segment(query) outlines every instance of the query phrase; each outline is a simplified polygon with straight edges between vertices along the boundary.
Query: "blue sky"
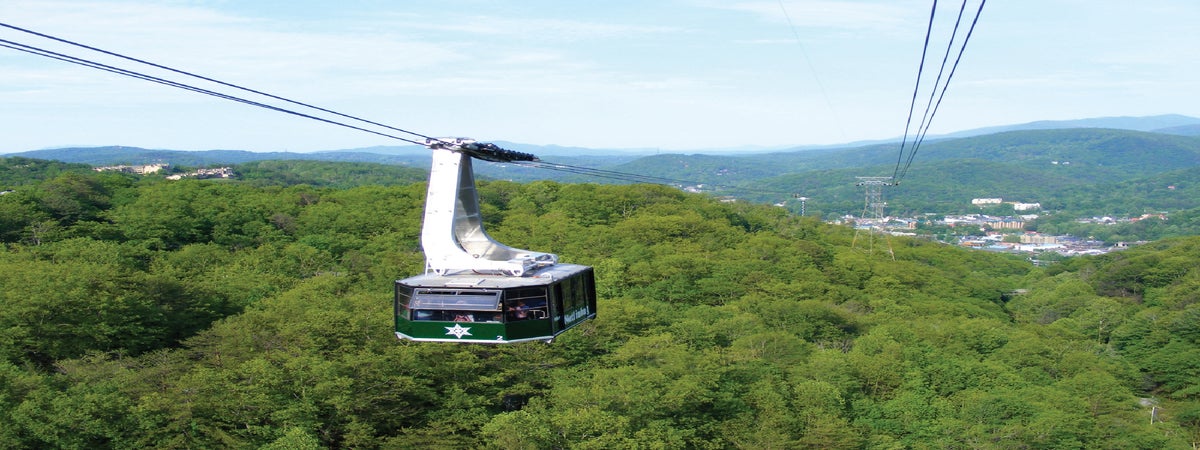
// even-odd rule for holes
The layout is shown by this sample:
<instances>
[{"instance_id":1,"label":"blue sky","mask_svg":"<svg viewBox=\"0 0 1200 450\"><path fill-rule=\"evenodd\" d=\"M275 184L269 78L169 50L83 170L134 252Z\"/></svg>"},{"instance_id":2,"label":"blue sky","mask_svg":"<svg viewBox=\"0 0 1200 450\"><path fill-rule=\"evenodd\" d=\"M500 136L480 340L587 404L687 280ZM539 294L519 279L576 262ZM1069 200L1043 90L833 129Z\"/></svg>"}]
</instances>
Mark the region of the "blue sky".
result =
<instances>
[{"instance_id":1,"label":"blue sky","mask_svg":"<svg viewBox=\"0 0 1200 450\"><path fill-rule=\"evenodd\" d=\"M107 1L6 0L0 3L0 21L432 136L466 136L478 139L600 148L657 148L665 151L828 144L897 137L903 134L932 1L896 0L820 1L797 0L481 1L235 1L229 0ZM1200 3L1195 0L995 0L987 3L931 128L932 134L1033 121L1166 114L1200 115ZM403 142L0 48L0 153L77 145L115 145L192 150L310 151L399 144ZM2 28L0 38L166 77L162 72L73 49L23 33ZM931 43L930 65L940 63L960 2L941 1ZM201 87L218 89L199 81L172 77ZM979 2L968 0L968 17Z\"/></svg>"}]
</instances>

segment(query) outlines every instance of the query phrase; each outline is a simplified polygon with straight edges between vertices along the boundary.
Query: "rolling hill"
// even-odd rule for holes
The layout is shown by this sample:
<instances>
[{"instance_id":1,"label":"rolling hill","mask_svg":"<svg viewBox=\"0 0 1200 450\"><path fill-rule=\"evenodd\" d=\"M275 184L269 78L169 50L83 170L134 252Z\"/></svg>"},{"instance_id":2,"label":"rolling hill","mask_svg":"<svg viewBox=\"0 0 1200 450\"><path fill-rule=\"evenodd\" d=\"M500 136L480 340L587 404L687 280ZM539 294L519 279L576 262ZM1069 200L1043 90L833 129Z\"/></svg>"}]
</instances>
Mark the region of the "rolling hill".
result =
<instances>
[{"instance_id":1,"label":"rolling hill","mask_svg":"<svg viewBox=\"0 0 1200 450\"><path fill-rule=\"evenodd\" d=\"M1029 168L1056 165L1069 166L1089 173L1083 174L1099 181L1128 178L1200 165L1200 139L1193 137L1110 129L1057 129L1052 130L1016 131L967 138L940 140L923 144L918 150L915 165L920 166L934 161L957 160L974 160L1007 163ZM648 175L698 180L705 182L748 182L767 177L821 170L858 168L865 172L886 166L886 174L877 171L860 175L891 175L899 156L897 145L872 145L864 147L751 155L741 157L701 155L659 155L646 157L617 166L613 169Z\"/></svg>"},{"instance_id":2,"label":"rolling hill","mask_svg":"<svg viewBox=\"0 0 1200 450\"><path fill-rule=\"evenodd\" d=\"M953 212L977 197L997 197L1041 203L1050 208L1072 211L1108 210L1112 213L1200 207L1200 202L1174 194L1188 189L1190 176L1167 177L1163 174L1187 174L1188 169L1200 167L1200 137L1169 133L1096 128L1053 128L1002 132L987 135L927 141L921 146L902 182L888 193L891 212ZM775 203L787 198L787 192L812 198L811 206L827 213L855 213L861 206L861 194L854 184L857 176L890 176L896 173L899 151L896 143L743 155L688 154L591 154L587 150L503 143L506 147L543 155L548 162L601 169L706 185L708 190L750 200ZM370 148L311 153L261 153L225 150L195 152L116 147L55 149L19 153L12 156L98 165L167 162L177 166L229 165L272 160L328 161L398 165L424 171L430 157L420 146ZM477 170L482 177L522 182L543 179L567 182L609 182L613 180L510 164L478 163ZM1114 190L1114 186L1139 186L1140 196ZM1164 189L1169 185L1180 186L1178 190L1150 195L1147 186ZM399 178L414 179L409 173Z\"/></svg>"}]
</instances>

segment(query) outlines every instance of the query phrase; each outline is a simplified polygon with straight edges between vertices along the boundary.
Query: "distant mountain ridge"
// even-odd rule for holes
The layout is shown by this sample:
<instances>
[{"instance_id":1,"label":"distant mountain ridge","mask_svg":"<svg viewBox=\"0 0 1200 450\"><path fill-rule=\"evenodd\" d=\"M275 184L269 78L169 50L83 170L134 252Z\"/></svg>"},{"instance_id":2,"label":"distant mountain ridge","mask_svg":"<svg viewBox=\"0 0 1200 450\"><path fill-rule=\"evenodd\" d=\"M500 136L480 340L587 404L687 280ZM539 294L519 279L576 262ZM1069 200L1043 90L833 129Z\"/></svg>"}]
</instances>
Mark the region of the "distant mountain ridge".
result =
<instances>
[{"instance_id":1,"label":"distant mountain ridge","mask_svg":"<svg viewBox=\"0 0 1200 450\"><path fill-rule=\"evenodd\" d=\"M1196 135L1187 133L1200 127L1200 119L1177 114L1166 115L1105 117L1071 120L1047 120L1011 125L979 128L936 136L940 138L968 137L1009 131L1084 128L1102 128L1152 132L1171 134Z\"/></svg>"},{"instance_id":2,"label":"distant mountain ridge","mask_svg":"<svg viewBox=\"0 0 1200 450\"><path fill-rule=\"evenodd\" d=\"M255 152L240 150L219 150L186 151L163 149L118 146L71 147L4 153L0 156L6 155L99 165L118 164L144 164L158 162L168 162L179 165L235 164L248 161L290 159L309 160L374 162L388 164L423 164L429 160L427 150L420 145L380 146L301 153L289 152ZM1200 118L1174 114L1162 115L1134 117L1105 117L1073 120L1045 121L972 129L942 135L928 136L929 140L970 137L1011 131L1080 128L1101 128L1153 132L1185 136L1200 136ZM857 141L843 144L780 146L774 148L706 149L666 152L651 148L625 148L617 149L527 144L504 141L493 141L496 145L513 150L548 156L623 156L627 157L668 153L738 155L814 150L846 149L900 141L900 137L888 139Z\"/></svg>"},{"instance_id":3,"label":"distant mountain ridge","mask_svg":"<svg viewBox=\"0 0 1200 450\"><path fill-rule=\"evenodd\" d=\"M1193 124L1191 125L1184 125L1165 128L1157 130L1156 131L1161 133L1185 136L1200 136L1200 124Z\"/></svg>"},{"instance_id":4,"label":"distant mountain ridge","mask_svg":"<svg viewBox=\"0 0 1200 450\"><path fill-rule=\"evenodd\" d=\"M1200 135L1188 134L1200 124L1174 126L1147 131L1101 128L1062 128L1043 123L1044 129L1005 131L983 135L926 141L921 147L909 174L893 189L888 204L895 211L920 212L953 211L976 197L997 197L1040 203L1058 209L1114 214L1119 211L1148 211L1200 207ZM863 204L861 189L854 185L857 176L891 176L897 167L899 146L895 143L744 154L590 154L556 155L542 151L548 147L498 142L503 147L537 154L549 162L680 181L693 186L704 185L704 190L751 200L776 203L795 194L810 198L808 211L853 212ZM243 165L249 171L256 161L291 160L371 163L411 167L413 172L378 171L373 180L391 178L415 180L430 166L429 152L421 146L398 146L309 153L264 153L224 150L201 152L112 147L43 150L5 155L94 165L168 163L179 166ZM518 181L606 182L610 179L586 178L577 173L553 171L513 164L477 163L476 170L484 178ZM1139 121L1144 128L1180 121L1172 117L1166 122L1159 120ZM355 169L330 170L336 177L354 173ZM285 165L275 171L281 174L289 170ZM568 153L577 149L553 148ZM1120 192L1126 185L1135 192ZM323 180L331 185L342 180Z\"/></svg>"},{"instance_id":5,"label":"distant mountain ridge","mask_svg":"<svg viewBox=\"0 0 1200 450\"><path fill-rule=\"evenodd\" d=\"M12 156L96 165L169 163L173 165L192 166L201 166L231 164L268 160L301 160L371 162L385 164L409 165L416 161L429 160L427 151L406 153L402 152L379 153L364 151L330 151L306 153L280 152L254 152L239 150L222 150L188 151L157 149L121 146L105 146L103 147L80 147L40 150L16 153L1 156ZM378 149L390 149L390 147L381 147Z\"/></svg>"},{"instance_id":6,"label":"distant mountain ridge","mask_svg":"<svg viewBox=\"0 0 1200 450\"><path fill-rule=\"evenodd\" d=\"M1200 165L1197 135L1188 135L1189 130L1200 129L1200 119L1171 115L1137 118L1104 118L1060 122L1042 121L1023 125L1034 129L996 132L990 134L925 141L916 161L971 159L1030 165L1045 165L1058 162L1089 168L1090 174L1099 180L1122 179L1127 177ZM608 154L590 149L497 142L501 147L537 154L554 163L577 165L665 178L720 184L742 183L804 171L883 166L896 163L898 147L895 143L743 154ZM188 151L160 150L118 146L40 150L10 154L30 158L97 165L168 163L177 166L204 166L238 164L255 161L286 160L361 162L427 168L431 161L428 150L421 146L385 146L306 153L278 152L254 152L234 150ZM487 163L476 168L483 176L520 181L548 178L569 181L593 181L578 176L511 165ZM1068 125L1102 125L1107 124L1170 131L1174 133L1087 127L1061 128Z\"/></svg>"},{"instance_id":7,"label":"distant mountain ridge","mask_svg":"<svg viewBox=\"0 0 1200 450\"><path fill-rule=\"evenodd\" d=\"M1104 128L1124 130L1153 132L1189 136L1200 136L1200 118L1174 114L1167 115L1106 117L1071 120L1047 120L1008 125L978 128L938 135L927 136L927 142L945 139L971 137L1011 131L1083 128ZM838 149L890 143L900 143L901 137L894 138L857 141L844 144L795 146L778 149L769 152L789 151L812 149Z\"/></svg>"},{"instance_id":8,"label":"distant mountain ridge","mask_svg":"<svg viewBox=\"0 0 1200 450\"><path fill-rule=\"evenodd\" d=\"M967 159L1000 162L1024 166L1047 166L1060 163L1087 170L1097 181L1171 170L1200 165L1200 140L1195 137L1110 129L1078 128L1002 132L988 135L932 141L921 146L915 160L918 165L935 161ZM649 156L616 166L613 170L662 177L728 184L805 171L856 168L865 172L884 171L889 175L898 158L898 146L893 144L879 144L853 148L783 152L740 156L720 155L661 155Z\"/></svg>"}]
</instances>

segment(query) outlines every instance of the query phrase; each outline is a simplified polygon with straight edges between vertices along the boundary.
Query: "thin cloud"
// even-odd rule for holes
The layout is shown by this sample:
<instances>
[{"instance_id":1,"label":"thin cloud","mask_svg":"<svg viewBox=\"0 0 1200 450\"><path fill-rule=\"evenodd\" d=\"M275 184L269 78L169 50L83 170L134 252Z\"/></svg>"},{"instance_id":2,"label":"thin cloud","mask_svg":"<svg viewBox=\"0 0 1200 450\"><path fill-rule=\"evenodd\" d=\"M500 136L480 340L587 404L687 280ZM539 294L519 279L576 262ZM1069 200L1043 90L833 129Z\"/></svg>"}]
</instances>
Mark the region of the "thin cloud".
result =
<instances>
[{"instance_id":1,"label":"thin cloud","mask_svg":"<svg viewBox=\"0 0 1200 450\"><path fill-rule=\"evenodd\" d=\"M377 27L415 32L435 32L466 36L485 36L535 39L548 43L558 43L619 38L624 39L635 39L653 35L676 33L685 31L677 27L636 25L595 21L586 21L552 18L530 17L515 18L485 15L447 18L419 15L411 13L391 13L372 20Z\"/></svg>"},{"instance_id":2,"label":"thin cloud","mask_svg":"<svg viewBox=\"0 0 1200 450\"><path fill-rule=\"evenodd\" d=\"M889 31L902 27L907 18L920 16L914 2L854 1L809 1L788 0L783 2L775 1L707 2L701 4L706 7L750 13L772 22L789 22L798 27L826 28L848 30L874 29L884 31Z\"/></svg>"}]
</instances>

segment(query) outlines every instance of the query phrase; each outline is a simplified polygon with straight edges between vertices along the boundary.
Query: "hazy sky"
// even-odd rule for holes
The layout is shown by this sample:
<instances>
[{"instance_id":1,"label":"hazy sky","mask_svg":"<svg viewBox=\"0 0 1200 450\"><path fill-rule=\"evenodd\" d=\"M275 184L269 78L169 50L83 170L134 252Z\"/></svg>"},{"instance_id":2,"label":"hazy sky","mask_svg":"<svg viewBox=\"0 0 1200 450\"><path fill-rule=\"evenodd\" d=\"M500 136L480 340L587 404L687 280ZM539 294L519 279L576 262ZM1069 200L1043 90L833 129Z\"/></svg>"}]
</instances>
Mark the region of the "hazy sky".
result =
<instances>
[{"instance_id":1,"label":"hazy sky","mask_svg":"<svg viewBox=\"0 0 1200 450\"><path fill-rule=\"evenodd\" d=\"M656 148L672 150L824 144L897 137L903 135L932 1L886 0L831 1L789 0L468 0L376 1L230 0L108 1L2 0L0 22L29 29L432 136L466 136L478 139L605 148ZM1200 0L994 0L987 3L931 128L932 134L1033 121L1176 113L1200 118ZM115 145L192 150L306 151L405 144L394 140L75 65L0 47L0 153L76 145ZM931 87L961 2L939 2L924 87ZM4 28L0 38L164 77L162 71L105 57ZM969 0L960 39L979 3ZM171 75L170 79L216 90L211 84ZM918 116L930 91L922 90ZM252 94L220 90L258 101Z\"/></svg>"}]
</instances>

